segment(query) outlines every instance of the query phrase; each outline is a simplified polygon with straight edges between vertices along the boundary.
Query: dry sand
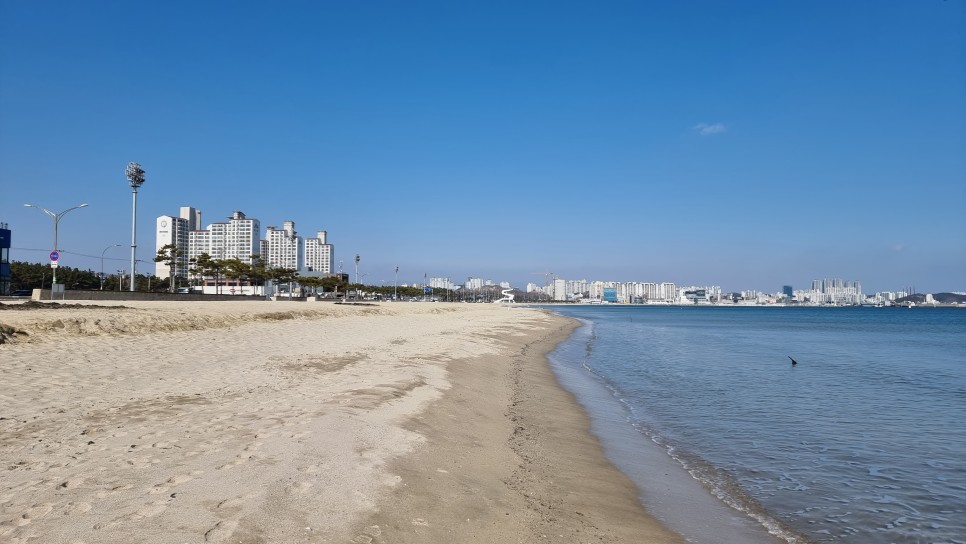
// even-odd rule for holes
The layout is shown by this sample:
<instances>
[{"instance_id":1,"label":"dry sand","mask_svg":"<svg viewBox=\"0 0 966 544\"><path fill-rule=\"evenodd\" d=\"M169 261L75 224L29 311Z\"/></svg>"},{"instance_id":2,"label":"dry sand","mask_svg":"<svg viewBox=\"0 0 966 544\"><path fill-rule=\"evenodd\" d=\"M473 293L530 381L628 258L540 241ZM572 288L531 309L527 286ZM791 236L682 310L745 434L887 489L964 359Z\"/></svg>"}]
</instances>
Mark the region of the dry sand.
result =
<instances>
[{"instance_id":1,"label":"dry sand","mask_svg":"<svg viewBox=\"0 0 966 544\"><path fill-rule=\"evenodd\" d=\"M95 303L66 306L3 304L0 316L0 543L264 543L331 542L379 543L510 542L682 542L643 511L633 484L606 461L578 404L557 385L544 356L574 328L572 321L540 311L491 305L403 303L364 306L281 302L177 303L124 302L123 306Z\"/></svg>"}]
</instances>

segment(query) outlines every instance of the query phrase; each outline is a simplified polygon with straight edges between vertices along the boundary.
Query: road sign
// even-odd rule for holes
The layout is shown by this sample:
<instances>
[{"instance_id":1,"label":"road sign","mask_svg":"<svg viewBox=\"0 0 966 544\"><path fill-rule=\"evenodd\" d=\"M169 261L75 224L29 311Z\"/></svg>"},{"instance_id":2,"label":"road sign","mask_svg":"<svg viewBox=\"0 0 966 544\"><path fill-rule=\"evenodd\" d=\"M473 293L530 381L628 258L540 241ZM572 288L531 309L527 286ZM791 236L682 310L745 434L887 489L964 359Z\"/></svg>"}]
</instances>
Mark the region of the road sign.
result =
<instances>
[{"instance_id":1,"label":"road sign","mask_svg":"<svg viewBox=\"0 0 966 544\"><path fill-rule=\"evenodd\" d=\"M50 252L49 256L51 261L54 262L58 261L59 257L59 252L56 250Z\"/></svg>"},{"instance_id":2,"label":"road sign","mask_svg":"<svg viewBox=\"0 0 966 544\"><path fill-rule=\"evenodd\" d=\"M51 261L50 267L53 268L58 268L59 265L57 261Z\"/></svg>"}]
</instances>

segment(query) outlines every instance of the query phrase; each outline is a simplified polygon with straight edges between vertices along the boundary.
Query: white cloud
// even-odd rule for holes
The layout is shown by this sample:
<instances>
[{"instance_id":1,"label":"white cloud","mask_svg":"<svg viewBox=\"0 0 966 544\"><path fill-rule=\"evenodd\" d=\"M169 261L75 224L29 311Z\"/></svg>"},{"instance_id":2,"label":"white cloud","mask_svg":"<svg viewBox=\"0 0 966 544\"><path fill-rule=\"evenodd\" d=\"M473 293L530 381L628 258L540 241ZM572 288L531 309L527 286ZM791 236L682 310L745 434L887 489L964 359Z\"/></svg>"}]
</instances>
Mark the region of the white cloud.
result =
<instances>
[{"instance_id":1,"label":"white cloud","mask_svg":"<svg viewBox=\"0 0 966 544\"><path fill-rule=\"evenodd\" d=\"M721 123L708 124L706 123L700 123L691 128L697 131L700 135L705 136L726 132L727 129L725 125Z\"/></svg>"}]
</instances>

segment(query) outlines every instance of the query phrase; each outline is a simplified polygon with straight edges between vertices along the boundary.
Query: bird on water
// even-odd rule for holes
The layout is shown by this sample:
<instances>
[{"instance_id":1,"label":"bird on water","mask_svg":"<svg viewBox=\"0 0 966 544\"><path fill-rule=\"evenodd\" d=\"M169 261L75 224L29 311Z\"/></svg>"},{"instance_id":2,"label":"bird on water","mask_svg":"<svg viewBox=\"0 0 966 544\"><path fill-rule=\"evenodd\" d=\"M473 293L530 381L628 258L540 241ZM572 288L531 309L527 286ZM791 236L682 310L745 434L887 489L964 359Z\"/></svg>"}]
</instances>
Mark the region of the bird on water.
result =
<instances>
[{"instance_id":1,"label":"bird on water","mask_svg":"<svg viewBox=\"0 0 966 544\"><path fill-rule=\"evenodd\" d=\"M796 360L790 356L787 357L791 360L792 367L798 364Z\"/></svg>"}]
</instances>

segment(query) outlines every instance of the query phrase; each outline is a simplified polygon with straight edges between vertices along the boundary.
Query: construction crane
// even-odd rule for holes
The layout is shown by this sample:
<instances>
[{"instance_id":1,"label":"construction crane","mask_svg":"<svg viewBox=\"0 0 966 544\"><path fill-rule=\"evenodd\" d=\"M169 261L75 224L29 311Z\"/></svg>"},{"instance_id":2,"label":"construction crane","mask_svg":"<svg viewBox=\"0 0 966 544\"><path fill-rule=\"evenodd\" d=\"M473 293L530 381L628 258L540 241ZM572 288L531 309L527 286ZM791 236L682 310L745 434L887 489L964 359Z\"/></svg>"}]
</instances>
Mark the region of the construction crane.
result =
<instances>
[{"instance_id":1,"label":"construction crane","mask_svg":"<svg viewBox=\"0 0 966 544\"><path fill-rule=\"evenodd\" d=\"M547 271L543 272L532 272L529 274L534 275L543 275L545 279L544 287L545 289L550 285L549 280L549 278L553 277L554 273L551 271Z\"/></svg>"}]
</instances>

